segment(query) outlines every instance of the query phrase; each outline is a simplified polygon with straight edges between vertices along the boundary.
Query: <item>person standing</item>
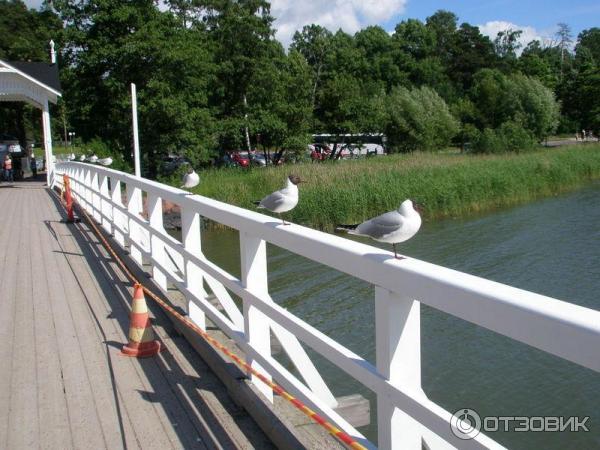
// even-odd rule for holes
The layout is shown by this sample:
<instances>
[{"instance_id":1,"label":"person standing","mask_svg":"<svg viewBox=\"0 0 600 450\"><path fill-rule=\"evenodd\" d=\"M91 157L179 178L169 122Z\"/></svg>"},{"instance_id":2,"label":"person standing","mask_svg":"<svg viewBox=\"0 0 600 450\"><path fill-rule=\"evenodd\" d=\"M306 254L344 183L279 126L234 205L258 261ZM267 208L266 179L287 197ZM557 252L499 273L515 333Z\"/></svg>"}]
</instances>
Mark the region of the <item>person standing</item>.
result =
<instances>
[{"instance_id":1,"label":"person standing","mask_svg":"<svg viewBox=\"0 0 600 450\"><path fill-rule=\"evenodd\" d=\"M32 174L33 179L37 178L37 163L34 155L32 154L30 158L30 167Z\"/></svg>"},{"instance_id":2,"label":"person standing","mask_svg":"<svg viewBox=\"0 0 600 450\"><path fill-rule=\"evenodd\" d=\"M13 180L13 173L12 160L10 157L10 155L6 154L3 164L4 174L5 181L9 181L12 182Z\"/></svg>"}]
</instances>

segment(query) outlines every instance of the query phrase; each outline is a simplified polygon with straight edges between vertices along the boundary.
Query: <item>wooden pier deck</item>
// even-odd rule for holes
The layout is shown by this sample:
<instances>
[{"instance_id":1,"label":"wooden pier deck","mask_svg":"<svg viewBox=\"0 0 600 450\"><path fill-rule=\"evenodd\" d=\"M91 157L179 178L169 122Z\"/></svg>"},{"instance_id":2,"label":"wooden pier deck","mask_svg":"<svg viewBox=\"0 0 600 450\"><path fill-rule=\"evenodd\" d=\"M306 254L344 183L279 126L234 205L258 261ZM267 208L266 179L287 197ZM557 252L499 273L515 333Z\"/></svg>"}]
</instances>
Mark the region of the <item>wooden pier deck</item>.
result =
<instances>
[{"instance_id":1,"label":"wooden pier deck","mask_svg":"<svg viewBox=\"0 0 600 450\"><path fill-rule=\"evenodd\" d=\"M116 265L107 258L86 226L61 223L62 213L51 193L39 182L0 183L0 448L15 450L28 448L69 449L133 448L268 449L274 447L251 418L229 398L225 388L184 339L175 333L168 319L156 310L155 332L167 348L157 356L142 360L119 356L121 345L127 341L129 306L132 288Z\"/></svg>"}]
</instances>

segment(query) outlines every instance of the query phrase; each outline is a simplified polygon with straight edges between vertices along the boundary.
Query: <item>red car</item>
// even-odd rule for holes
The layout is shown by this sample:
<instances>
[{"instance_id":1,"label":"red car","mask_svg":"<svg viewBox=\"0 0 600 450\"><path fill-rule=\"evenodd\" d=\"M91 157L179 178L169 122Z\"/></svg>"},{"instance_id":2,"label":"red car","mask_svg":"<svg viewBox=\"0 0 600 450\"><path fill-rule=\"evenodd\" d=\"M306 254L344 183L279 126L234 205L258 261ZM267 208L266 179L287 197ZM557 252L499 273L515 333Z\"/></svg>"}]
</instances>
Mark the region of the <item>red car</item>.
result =
<instances>
[{"instance_id":1,"label":"red car","mask_svg":"<svg viewBox=\"0 0 600 450\"><path fill-rule=\"evenodd\" d=\"M247 155L247 151L243 156L240 152L232 152L231 157L230 155L231 161L235 164L236 164L241 167L246 168L250 166L250 160Z\"/></svg>"}]
</instances>

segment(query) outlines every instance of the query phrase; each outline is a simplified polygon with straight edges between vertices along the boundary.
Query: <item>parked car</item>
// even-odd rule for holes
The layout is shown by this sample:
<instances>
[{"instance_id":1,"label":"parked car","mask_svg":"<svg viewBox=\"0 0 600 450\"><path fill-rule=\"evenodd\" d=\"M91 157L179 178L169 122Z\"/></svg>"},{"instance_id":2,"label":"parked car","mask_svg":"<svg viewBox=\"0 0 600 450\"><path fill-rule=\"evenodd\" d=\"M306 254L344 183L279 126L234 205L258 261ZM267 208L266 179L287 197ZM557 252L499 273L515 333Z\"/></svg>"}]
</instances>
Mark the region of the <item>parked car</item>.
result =
<instances>
[{"instance_id":1,"label":"parked car","mask_svg":"<svg viewBox=\"0 0 600 450\"><path fill-rule=\"evenodd\" d=\"M182 156L176 155L169 155L163 159L162 164L162 171L166 175L170 175L176 172L180 167L189 166L191 165L188 159Z\"/></svg>"},{"instance_id":2,"label":"parked car","mask_svg":"<svg viewBox=\"0 0 600 450\"><path fill-rule=\"evenodd\" d=\"M254 165L261 167L266 167L267 163L264 153L255 151L251 152L250 152L249 156L250 162Z\"/></svg>"},{"instance_id":3,"label":"parked car","mask_svg":"<svg viewBox=\"0 0 600 450\"><path fill-rule=\"evenodd\" d=\"M250 159L247 152L237 151L233 152L232 152L230 157L233 164L243 168L246 168L250 166Z\"/></svg>"},{"instance_id":4,"label":"parked car","mask_svg":"<svg viewBox=\"0 0 600 450\"><path fill-rule=\"evenodd\" d=\"M315 143L310 145L309 144L310 156L313 161L322 161L327 159L331 153L331 149L328 145L324 144Z\"/></svg>"}]
</instances>

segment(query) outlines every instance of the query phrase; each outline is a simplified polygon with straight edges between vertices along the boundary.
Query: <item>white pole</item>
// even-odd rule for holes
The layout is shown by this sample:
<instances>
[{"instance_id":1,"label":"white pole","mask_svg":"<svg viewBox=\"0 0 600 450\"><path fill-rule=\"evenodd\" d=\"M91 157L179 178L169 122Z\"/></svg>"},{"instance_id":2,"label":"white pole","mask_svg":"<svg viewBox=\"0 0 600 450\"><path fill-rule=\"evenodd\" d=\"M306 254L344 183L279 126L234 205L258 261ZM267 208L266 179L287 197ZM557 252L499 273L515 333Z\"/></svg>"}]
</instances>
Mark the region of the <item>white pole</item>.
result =
<instances>
[{"instance_id":1,"label":"white pole","mask_svg":"<svg viewBox=\"0 0 600 450\"><path fill-rule=\"evenodd\" d=\"M49 108L48 102L49 101L45 100L42 106L42 120L44 139L44 148L46 160L47 186L52 187L54 179L54 169L53 156L51 134L51 130Z\"/></svg>"},{"instance_id":2,"label":"white pole","mask_svg":"<svg viewBox=\"0 0 600 450\"><path fill-rule=\"evenodd\" d=\"M134 150L134 160L135 176L141 177L140 154L138 133L137 110L137 104L136 85L131 82L132 111L133 121L133 128Z\"/></svg>"}]
</instances>

